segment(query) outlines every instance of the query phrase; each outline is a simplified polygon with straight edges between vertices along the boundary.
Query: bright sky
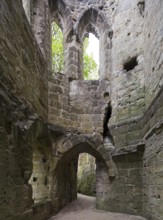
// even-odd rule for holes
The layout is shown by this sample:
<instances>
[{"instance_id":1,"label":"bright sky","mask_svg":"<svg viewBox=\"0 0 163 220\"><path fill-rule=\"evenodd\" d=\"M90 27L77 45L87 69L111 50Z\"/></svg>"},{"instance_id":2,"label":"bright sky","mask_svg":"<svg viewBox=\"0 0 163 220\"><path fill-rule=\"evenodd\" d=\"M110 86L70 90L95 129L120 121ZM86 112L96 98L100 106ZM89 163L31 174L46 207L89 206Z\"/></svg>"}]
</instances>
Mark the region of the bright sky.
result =
<instances>
[{"instance_id":1,"label":"bright sky","mask_svg":"<svg viewBox=\"0 0 163 220\"><path fill-rule=\"evenodd\" d=\"M99 66L99 41L93 34L89 33L89 45L87 49L88 54L94 53L93 54L93 56L98 66Z\"/></svg>"}]
</instances>

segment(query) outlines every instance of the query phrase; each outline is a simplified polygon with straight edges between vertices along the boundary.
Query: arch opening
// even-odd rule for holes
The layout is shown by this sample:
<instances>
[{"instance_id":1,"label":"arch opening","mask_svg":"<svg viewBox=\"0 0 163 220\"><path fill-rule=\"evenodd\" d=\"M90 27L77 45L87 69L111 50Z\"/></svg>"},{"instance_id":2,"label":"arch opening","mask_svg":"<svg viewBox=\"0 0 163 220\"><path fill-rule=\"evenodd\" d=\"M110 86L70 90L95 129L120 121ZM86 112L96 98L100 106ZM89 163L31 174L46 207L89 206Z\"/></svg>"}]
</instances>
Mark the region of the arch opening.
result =
<instances>
[{"instance_id":1,"label":"arch opening","mask_svg":"<svg viewBox=\"0 0 163 220\"><path fill-rule=\"evenodd\" d=\"M58 162L58 163L55 170L53 179L52 200L54 208L56 212L63 208L63 207L71 202L77 198L78 188L79 190L78 177L78 171L80 172L78 169L78 164L80 164L80 155L84 154L88 154L92 156L93 156L93 175L90 177L93 177L95 186L94 187L94 197L96 193L96 187L100 185L96 179L96 175L98 176L100 175L96 173L96 163L98 172L99 173L103 168L104 172L108 172L107 166L105 160L99 152L89 144L87 143L81 143L77 145L76 145L66 152Z\"/></svg>"},{"instance_id":2,"label":"arch opening","mask_svg":"<svg viewBox=\"0 0 163 220\"><path fill-rule=\"evenodd\" d=\"M61 29L58 24L54 21L51 26L51 42L52 60L52 72L55 73L63 73L64 67L64 49L63 38L63 34Z\"/></svg>"},{"instance_id":3,"label":"arch opening","mask_svg":"<svg viewBox=\"0 0 163 220\"><path fill-rule=\"evenodd\" d=\"M99 64L99 68L98 75L99 75L98 79L102 80L108 78L107 74L108 74L110 66L108 66L108 58L111 59L111 53L109 53L110 48L111 44L111 40L108 34L109 29L106 18L105 17L99 9L95 8L90 8L83 12L79 18L76 23L75 28L77 34L78 40L81 44L82 46L83 40L90 33L94 34L99 40ZM94 48L97 48L97 44L98 43L94 44Z\"/></svg>"},{"instance_id":4,"label":"arch opening","mask_svg":"<svg viewBox=\"0 0 163 220\"><path fill-rule=\"evenodd\" d=\"M98 80L99 78L99 41L94 34L88 32L83 41L83 75L85 80Z\"/></svg>"},{"instance_id":5,"label":"arch opening","mask_svg":"<svg viewBox=\"0 0 163 220\"><path fill-rule=\"evenodd\" d=\"M96 161L94 157L87 153L82 153L80 154L79 155L78 161L77 178L77 192L85 195L92 196L96 197Z\"/></svg>"}]
</instances>

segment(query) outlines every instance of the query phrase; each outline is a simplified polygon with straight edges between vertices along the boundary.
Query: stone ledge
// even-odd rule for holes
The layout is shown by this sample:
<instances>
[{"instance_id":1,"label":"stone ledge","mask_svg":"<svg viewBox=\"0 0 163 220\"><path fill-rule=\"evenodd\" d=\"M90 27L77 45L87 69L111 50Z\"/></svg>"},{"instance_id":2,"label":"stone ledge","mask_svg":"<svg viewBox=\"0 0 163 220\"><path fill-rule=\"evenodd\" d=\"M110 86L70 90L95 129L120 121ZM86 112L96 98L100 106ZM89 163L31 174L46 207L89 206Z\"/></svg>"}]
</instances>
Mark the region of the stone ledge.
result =
<instances>
[{"instance_id":1,"label":"stone ledge","mask_svg":"<svg viewBox=\"0 0 163 220\"><path fill-rule=\"evenodd\" d=\"M155 133L156 133L157 130L162 129L163 129L163 118L162 120L153 126L146 134L143 139L143 140L147 140L148 139Z\"/></svg>"},{"instance_id":2,"label":"stone ledge","mask_svg":"<svg viewBox=\"0 0 163 220\"><path fill-rule=\"evenodd\" d=\"M125 148L117 149L112 150L112 152L110 152L110 154L113 158L119 156L130 154L138 152L143 153L145 148L145 144L144 142L140 142L139 144L126 147Z\"/></svg>"},{"instance_id":3,"label":"stone ledge","mask_svg":"<svg viewBox=\"0 0 163 220\"><path fill-rule=\"evenodd\" d=\"M68 132L67 131L64 127L54 124L48 124L48 127L50 131L50 133L54 133L53 134L58 136L63 135L64 135Z\"/></svg>"}]
</instances>

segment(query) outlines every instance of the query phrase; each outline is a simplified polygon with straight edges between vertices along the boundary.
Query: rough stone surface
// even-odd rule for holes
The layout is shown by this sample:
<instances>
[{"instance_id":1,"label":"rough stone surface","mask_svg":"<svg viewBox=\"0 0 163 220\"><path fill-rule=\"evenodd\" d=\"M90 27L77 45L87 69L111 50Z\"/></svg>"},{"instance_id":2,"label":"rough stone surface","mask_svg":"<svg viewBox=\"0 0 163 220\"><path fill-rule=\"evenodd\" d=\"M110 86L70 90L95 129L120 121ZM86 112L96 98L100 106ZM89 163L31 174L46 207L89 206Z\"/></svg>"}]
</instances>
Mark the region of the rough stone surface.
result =
<instances>
[{"instance_id":1,"label":"rough stone surface","mask_svg":"<svg viewBox=\"0 0 163 220\"><path fill-rule=\"evenodd\" d=\"M144 220L146 219L138 216L133 216L124 214L120 214L102 211L95 209L95 198L82 195L79 194L77 200L73 202L69 205L64 208L59 214L55 216L50 218L49 220L59 219L62 220L86 220L90 219L99 220L115 220L113 219L120 220Z\"/></svg>"},{"instance_id":2,"label":"rough stone surface","mask_svg":"<svg viewBox=\"0 0 163 220\"><path fill-rule=\"evenodd\" d=\"M162 52L163 42L163 0L137 0L133 1L127 0L70 0L39 0L35 1L19 0L0 0L0 7L0 162L0 220L43 220L48 219L51 214L57 212L77 197L77 171L78 157L80 153L88 153L96 158L96 193L97 197L96 204L98 208L115 212L120 212L143 216L150 220L162 220L163 190L162 178L163 174L162 158L163 146L163 73L163 56ZM100 68L98 81L83 81L83 51L82 47L84 36L91 32L99 38L100 46ZM64 70L62 74L51 72L51 21L57 21L61 27L64 37Z\"/></svg>"}]
</instances>

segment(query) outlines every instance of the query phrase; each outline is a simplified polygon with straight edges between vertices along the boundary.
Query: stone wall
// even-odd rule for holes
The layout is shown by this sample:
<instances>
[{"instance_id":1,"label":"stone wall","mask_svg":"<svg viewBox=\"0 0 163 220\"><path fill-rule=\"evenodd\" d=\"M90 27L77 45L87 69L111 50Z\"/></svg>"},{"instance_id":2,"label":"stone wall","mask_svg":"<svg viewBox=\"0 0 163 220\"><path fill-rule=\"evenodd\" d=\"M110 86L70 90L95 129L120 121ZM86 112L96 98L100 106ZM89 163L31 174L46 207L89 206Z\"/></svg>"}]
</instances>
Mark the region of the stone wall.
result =
<instances>
[{"instance_id":1,"label":"stone wall","mask_svg":"<svg viewBox=\"0 0 163 220\"><path fill-rule=\"evenodd\" d=\"M144 199L143 204L144 214L147 218L148 219L153 220L158 219L162 219L163 213L162 207L163 201L163 163L162 159L163 153L163 126L161 123L157 128L156 133L155 133L147 138L146 143L146 148L144 156L143 169L143 181L144 185L143 189Z\"/></svg>"},{"instance_id":2,"label":"stone wall","mask_svg":"<svg viewBox=\"0 0 163 220\"><path fill-rule=\"evenodd\" d=\"M144 30L146 42L144 46L146 66L145 64L145 88L146 94L145 99L146 107L148 110L146 116L146 122L143 130L147 133L145 137L146 143L146 148L144 156L143 172L144 178L144 211L147 218L152 219L161 219L163 214L162 211L162 201L163 203L162 194L163 190L162 185L162 160L161 158L163 146L162 135L163 104L163 95L162 76L163 78L162 69L163 62L162 55L162 47L163 43L162 32L162 19L163 1L157 1L157 3L153 1L146 1L145 8L145 25ZM154 19L150 19L151 15L155 13Z\"/></svg>"},{"instance_id":3,"label":"stone wall","mask_svg":"<svg viewBox=\"0 0 163 220\"><path fill-rule=\"evenodd\" d=\"M102 208L107 210L125 212L135 214L141 214L153 219L154 217L159 219L162 214L160 210L162 188L154 182L151 188L158 192L158 196L153 195L153 191L147 195L146 189L143 189L144 184L150 191L151 187L148 180L154 176L149 171L153 165L157 169L157 164L148 164L148 169L143 167L146 162L151 157L150 153L154 155L154 161L157 157L157 152L153 148L151 143L145 138L150 129L159 123L162 116L162 112L161 71L161 52L158 47L162 48L161 27L161 9L162 3L158 2L154 7L149 7L154 3L150 1L144 4L144 1L137 1L133 2L127 0L123 1L109 1L105 2L99 1L86 4L85 0L81 2L76 1L70 2L66 2L72 12L73 22L75 25L79 21L78 16L87 13L92 4L103 12L108 24L111 25L108 32L111 46L111 60L107 58L111 68L107 72L107 79L110 81L105 81L106 87L102 85L102 90L98 89L99 82L90 82L79 80L72 80L79 74L74 74L75 77L69 77L71 82L67 81L69 90L68 103L68 113L67 118L63 124L66 129L66 122L70 130L90 134L102 134L103 128L103 118L107 102L111 100L113 111L109 127L114 139L115 150L122 149L117 156L113 155L118 174L116 179L108 179L107 171L103 171L98 163L97 176L97 207ZM148 70L157 59L157 67L158 71L152 70L161 75L157 77ZM140 142L146 143L145 153L132 150L138 147ZM154 21L150 19L151 15L158 6L160 9ZM155 40L152 45L150 42L151 36L157 33L155 38L157 42L158 46L153 49ZM110 95L106 103L100 94L104 94L106 91ZM156 22L158 29L154 28L150 31L150 25L154 26L154 22ZM85 21L81 19L81 26L78 30L82 30ZM49 123L59 123L60 120L50 120ZM75 57L80 60L78 56L72 54L72 59ZM160 180L160 172L155 178ZM156 136L155 129L151 137ZM127 193L125 192L130 192L126 197L124 202L124 197ZM75 114L75 117L71 118L70 114ZM151 90L156 91L153 96ZM152 56L153 57L149 57L151 53L148 51L152 51ZM156 145L160 146L158 142L156 141ZM126 207L122 204L129 204ZM75 60L73 64L77 65ZM78 67L73 69L77 71ZM126 154L122 155L125 150Z\"/></svg>"},{"instance_id":4,"label":"stone wall","mask_svg":"<svg viewBox=\"0 0 163 220\"><path fill-rule=\"evenodd\" d=\"M32 146L35 145L38 139L41 146L47 145L47 137L42 141L41 137L47 136L45 123L47 119L47 100L48 96L47 91L46 66L43 57L34 37L33 33L25 14L21 1L17 0L12 1L0 1L0 33L1 31L0 40L0 70L1 74L0 79L0 147L1 156L0 173L0 219L12 220L16 219L25 220L30 219L44 219L48 217L51 212L51 204L47 202L41 204L37 204L33 209L32 187L28 182L32 173ZM40 208L41 210L42 215L40 215ZM38 209L39 211L39 218L38 217Z\"/></svg>"},{"instance_id":5,"label":"stone wall","mask_svg":"<svg viewBox=\"0 0 163 220\"><path fill-rule=\"evenodd\" d=\"M102 60L101 66L101 78L107 78L109 82L108 83L110 98L113 110L110 122L112 125L111 129L115 142L118 147L123 147L130 144L138 143L142 139L141 132L142 126L140 122L145 110L144 68L144 52L143 48L144 42L143 32L144 24L144 11L141 10L137 1L131 4L128 0L124 1L91 1L86 4L85 1L74 1L64 2L67 6L67 10L65 10L63 4L57 2L56 5L59 14L63 21L63 33L65 32L67 39L65 38L66 45L65 50L66 59L64 72L70 80L76 79L82 77L81 62L82 52L81 45L82 37L85 31L93 31L90 29L86 29L88 22L95 27L95 33L101 37L100 44L100 56ZM72 117L73 123L73 128L78 127L81 133L96 127L97 126L92 125L91 118L88 113L85 117L89 118L88 129L80 128L80 119ZM67 35L65 20L65 15L62 14L64 10L69 21L68 26L74 29L74 33L70 31ZM70 90L74 83L74 87L78 86L81 91L80 83L76 81L72 81L70 84ZM69 120L72 116L66 115L66 119L64 119L64 124L72 124ZM77 99L86 103L89 102L78 95ZM122 124L128 129L127 134L122 128ZM74 105L74 101L70 98L70 105ZM101 128L96 128L98 130L102 133ZM69 12L72 18L69 18L68 14ZM124 17L126 19L120 19L120 17ZM132 128L136 128L136 133ZM76 102L75 105L81 105ZM81 114L79 109L77 113ZM72 108L71 112L75 113ZM88 105L92 106L92 102ZM62 124L63 120L59 120ZM128 70L128 65L131 69ZM86 112L89 111L87 107ZM83 90L86 91L87 87ZM113 131L113 128L117 129ZM69 60L69 65L67 60ZM70 96L72 92L70 91Z\"/></svg>"},{"instance_id":6,"label":"stone wall","mask_svg":"<svg viewBox=\"0 0 163 220\"><path fill-rule=\"evenodd\" d=\"M141 214L152 220L161 220L163 215L162 210L163 199L162 174L162 154L163 142L162 138L163 102L162 71L162 16L163 4L162 0L135 1L123 0L107 1L101 0L87 1L34 1L33 10L27 1L9 0L1 0L0 5L0 73L0 153L1 157L0 170L1 177L0 182L0 218L8 220L18 219L23 220L33 219L45 220L52 211L58 211L64 206L76 198L77 188L77 158L80 153L86 152L92 154L97 160L97 207L106 210L136 214ZM81 60L82 54L82 38L87 31L102 36L101 44L102 72L100 81L83 81ZM65 57L66 61L64 74L56 74L49 78L47 90L47 77L50 71L50 22L55 16L61 18L64 29ZM110 126L108 130L111 146L111 150L103 140L104 126L109 121ZM28 21L31 12L31 25ZM113 114L107 110L112 107ZM47 107L48 109L48 126L47 123ZM88 20L90 21L88 30L87 28ZM111 120L104 121L111 116ZM110 139L112 134L114 140Z\"/></svg>"},{"instance_id":7,"label":"stone wall","mask_svg":"<svg viewBox=\"0 0 163 220\"><path fill-rule=\"evenodd\" d=\"M112 65L111 78L111 97L113 108L113 113L111 121L113 124L121 121L125 121L134 117L142 115L145 109L144 99L145 95L144 88L144 53L143 49L144 43L143 31L144 23L144 19L137 5L138 1L132 1L126 0L117 2L117 4L115 0L114 13L111 18L112 20L112 29L113 33L112 42L112 51L111 49L112 56L111 67ZM129 68L125 68L128 63Z\"/></svg>"},{"instance_id":8,"label":"stone wall","mask_svg":"<svg viewBox=\"0 0 163 220\"><path fill-rule=\"evenodd\" d=\"M157 2L150 0L145 2L145 21L144 32L145 42L144 46L145 56L145 94L146 94L145 98L146 108L148 108L154 98L160 90L163 84L163 76L162 72L163 64L163 54L162 56L163 44L162 25L163 15L162 10L163 12L163 1L159 0ZM153 19L150 18L153 17Z\"/></svg>"},{"instance_id":9,"label":"stone wall","mask_svg":"<svg viewBox=\"0 0 163 220\"><path fill-rule=\"evenodd\" d=\"M28 104L30 108L34 109L40 116L46 117L47 113L47 85L45 63L41 53L40 52L28 22L25 15L22 5L20 1L12 2L3 1L0 3L2 9L0 15L0 30L1 34L0 39L1 43L0 47L1 51L0 57L1 75L2 80L5 85L10 91L21 99L25 99Z\"/></svg>"},{"instance_id":10,"label":"stone wall","mask_svg":"<svg viewBox=\"0 0 163 220\"><path fill-rule=\"evenodd\" d=\"M105 109L110 100L109 93L109 82L107 81L85 81L79 80L81 81L75 80L77 81L72 81L70 84L70 100L71 112L75 112L78 116L78 123L79 121L78 131L82 133L90 134L95 133L93 132L102 134L103 132L103 123L104 119ZM107 94L107 96L104 95Z\"/></svg>"},{"instance_id":11,"label":"stone wall","mask_svg":"<svg viewBox=\"0 0 163 220\"><path fill-rule=\"evenodd\" d=\"M30 24L32 22L32 18L33 6L33 2L30 0L22 0L23 7L25 11L25 13Z\"/></svg>"},{"instance_id":12,"label":"stone wall","mask_svg":"<svg viewBox=\"0 0 163 220\"><path fill-rule=\"evenodd\" d=\"M145 122L146 122L143 130L146 132L144 138L143 138L146 144L146 146L143 158L143 172L144 196L144 200L143 204L144 214L147 218L151 220L156 219L161 219L163 214L162 211L163 196L162 195L163 191L162 182L162 175L163 171L162 164L162 155L163 149L162 132L163 123L163 91L162 88L160 92L157 96L153 101L148 110L145 117L146 118Z\"/></svg>"},{"instance_id":13,"label":"stone wall","mask_svg":"<svg viewBox=\"0 0 163 220\"><path fill-rule=\"evenodd\" d=\"M50 11L48 1L44 0L35 0L37 1L33 1L33 26L32 24L33 28L34 34L38 44L44 57L44 59L48 68L45 73L47 77L51 69L51 24Z\"/></svg>"},{"instance_id":14,"label":"stone wall","mask_svg":"<svg viewBox=\"0 0 163 220\"><path fill-rule=\"evenodd\" d=\"M69 117L71 116L69 112L70 111L69 102L69 94L70 88L69 90L69 85L68 76L67 78L64 74L58 73L60 74L55 74L51 77L50 78L48 84L48 98L49 96L48 103L48 119L49 123L59 125L65 128L68 128L68 126L71 126L72 120L73 119Z\"/></svg>"},{"instance_id":15,"label":"stone wall","mask_svg":"<svg viewBox=\"0 0 163 220\"><path fill-rule=\"evenodd\" d=\"M57 165L53 178L52 191L51 193L52 197L53 213L57 213L59 211L64 207L70 203L77 198L77 169L78 155L76 155L76 156L68 161L68 160L63 161L59 161L59 162Z\"/></svg>"},{"instance_id":16,"label":"stone wall","mask_svg":"<svg viewBox=\"0 0 163 220\"><path fill-rule=\"evenodd\" d=\"M77 131L81 133L93 134L95 132L102 134L103 132L103 124L105 109L106 108L110 98L109 95L109 85L108 81L91 81L75 80L70 83L66 76L62 74L56 74L53 78L49 80L49 123L56 124L64 127L70 130Z\"/></svg>"},{"instance_id":17,"label":"stone wall","mask_svg":"<svg viewBox=\"0 0 163 220\"><path fill-rule=\"evenodd\" d=\"M0 210L0 218L3 219L10 220L19 219L23 220L32 219L44 219L48 217L51 212L51 204L43 198L41 202L45 203L35 205L35 208L33 208L33 202L32 195L33 193L32 186L28 183L32 173L33 162L32 164L32 146L36 146L36 141L42 146L47 146L48 141L47 139L48 135L45 131L46 126L43 122L42 119L33 114L29 110L25 103L21 102L15 97L10 94L9 91L3 90L1 86L0 105L0 112L2 117L0 121L0 144L1 160L0 171L1 175L0 188L0 197L1 201ZM42 207L41 218L39 213L39 218L35 216L38 215L38 211L40 206ZM41 137L45 135L44 141L41 140ZM42 194L41 192L38 193Z\"/></svg>"},{"instance_id":18,"label":"stone wall","mask_svg":"<svg viewBox=\"0 0 163 220\"><path fill-rule=\"evenodd\" d=\"M52 172L54 168L53 165L54 159L52 156L53 154L52 149L50 145L42 144L36 142L32 147L33 147L33 159L32 157L33 167L32 174L28 183L32 185L33 192L32 197L35 204L42 202L50 201L51 197L50 192L51 192L52 178Z\"/></svg>"},{"instance_id":19,"label":"stone wall","mask_svg":"<svg viewBox=\"0 0 163 220\"><path fill-rule=\"evenodd\" d=\"M138 215L143 215L143 190L142 167L142 160L143 150L141 146L140 149L130 150L129 149L125 151L113 153L112 157L114 162L117 169L117 174L115 178L109 178L107 174L107 169L101 163L97 163L97 170L96 174L97 178L96 193L97 191L96 198L97 196L96 206L97 208L114 212L118 212L131 214Z\"/></svg>"}]
</instances>

